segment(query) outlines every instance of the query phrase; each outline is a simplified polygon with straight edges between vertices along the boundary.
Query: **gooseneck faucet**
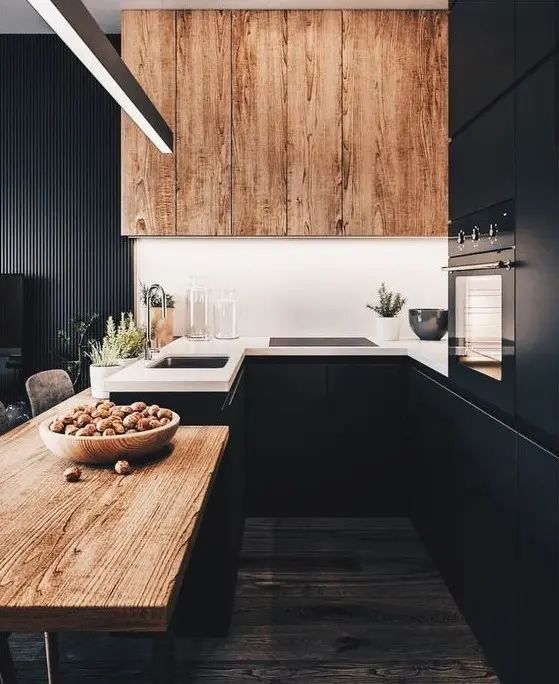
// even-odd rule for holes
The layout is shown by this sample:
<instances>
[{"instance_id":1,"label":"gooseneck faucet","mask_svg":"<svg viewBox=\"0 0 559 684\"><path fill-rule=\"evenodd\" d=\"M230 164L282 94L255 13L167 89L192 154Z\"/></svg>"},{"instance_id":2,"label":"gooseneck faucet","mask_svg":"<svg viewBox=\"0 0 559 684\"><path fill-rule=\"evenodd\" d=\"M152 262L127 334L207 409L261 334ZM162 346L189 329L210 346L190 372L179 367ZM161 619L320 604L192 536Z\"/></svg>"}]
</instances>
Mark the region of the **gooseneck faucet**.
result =
<instances>
[{"instance_id":1,"label":"gooseneck faucet","mask_svg":"<svg viewBox=\"0 0 559 684\"><path fill-rule=\"evenodd\" d=\"M159 352L158 348L152 345L152 324L151 315L152 297L158 290L161 298L162 315L162 319L166 318L167 310L166 297L165 292L161 285L157 284L152 284L149 288L146 295L147 317L147 327L145 343L145 360L151 360L153 352Z\"/></svg>"}]
</instances>

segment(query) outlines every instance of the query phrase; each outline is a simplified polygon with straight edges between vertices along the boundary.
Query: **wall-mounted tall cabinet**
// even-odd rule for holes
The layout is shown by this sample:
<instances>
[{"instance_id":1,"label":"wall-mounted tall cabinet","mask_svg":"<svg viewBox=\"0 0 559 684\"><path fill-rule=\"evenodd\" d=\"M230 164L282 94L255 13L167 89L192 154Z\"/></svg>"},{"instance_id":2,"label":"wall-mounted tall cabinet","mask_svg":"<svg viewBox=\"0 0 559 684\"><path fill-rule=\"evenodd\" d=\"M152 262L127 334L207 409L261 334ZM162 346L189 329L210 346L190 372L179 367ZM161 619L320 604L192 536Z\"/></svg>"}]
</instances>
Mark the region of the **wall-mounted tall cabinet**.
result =
<instances>
[{"instance_id":1,"label":"wall-mounted tall cabinet","mask_svg":"<svg viewBox=\"0 0 559 684\"><path fill-rule=\"evenodd\" d=\"M175 132L175 155L161 155L123 114L122 153L122 232L126 235L295 236L446 235L447 212L447 12L428 11L131 11L123 12L122 33L123 57Z\"/></svg>"}]
</instances>

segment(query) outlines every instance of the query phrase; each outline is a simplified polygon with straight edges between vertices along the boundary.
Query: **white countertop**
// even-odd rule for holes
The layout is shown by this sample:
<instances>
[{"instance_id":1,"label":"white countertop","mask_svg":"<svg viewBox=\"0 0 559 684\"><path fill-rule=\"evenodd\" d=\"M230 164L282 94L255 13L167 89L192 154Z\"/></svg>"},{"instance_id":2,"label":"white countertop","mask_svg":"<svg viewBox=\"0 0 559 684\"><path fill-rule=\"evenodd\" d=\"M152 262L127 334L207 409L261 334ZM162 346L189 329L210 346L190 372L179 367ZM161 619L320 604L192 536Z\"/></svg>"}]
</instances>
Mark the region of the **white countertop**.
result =
<instances>
[{"instance_id":1,"label":"white countertop","mask_svg":"<svg viewBox=\"0 0 559 684\"><path fill-rule=\"evenodd\" d=\"M448 376L447 341L431 342L414 339L380 343L375 347L269 347L269 337L245 338L234 340L213 340L206 342L193 342L181 337L163 348L160 354L155 354L151 362L140 360L116 372L105 380L105 388L111 392L228 392L232 386L245 356L409 356L444 376ZM201 355L230 356L224 368L186 369L149 368L149 366L164 357L174 355Z\"/></svg>"}]
</instances>

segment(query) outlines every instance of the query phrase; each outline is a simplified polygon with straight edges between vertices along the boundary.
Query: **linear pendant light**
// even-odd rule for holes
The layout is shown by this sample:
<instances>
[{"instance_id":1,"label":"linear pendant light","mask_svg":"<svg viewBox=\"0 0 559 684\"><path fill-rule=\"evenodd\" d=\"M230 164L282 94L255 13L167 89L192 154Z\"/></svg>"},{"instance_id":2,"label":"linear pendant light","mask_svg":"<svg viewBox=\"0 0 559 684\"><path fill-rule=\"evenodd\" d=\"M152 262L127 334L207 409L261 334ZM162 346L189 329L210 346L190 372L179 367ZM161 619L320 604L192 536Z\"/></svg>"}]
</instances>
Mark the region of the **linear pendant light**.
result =
<instances>
[{"instance_id":1,"label":"linear pendant light","mask_svg":"<svg viewBox=\"0 0 559 684\"><path fill-rule=\"evenodd\" d=\"M135 78L87 9L80 0L27 0L76 56L161 152L166 153L173 153L173 133L159 112Z\"/></svg>"}]
</instances>

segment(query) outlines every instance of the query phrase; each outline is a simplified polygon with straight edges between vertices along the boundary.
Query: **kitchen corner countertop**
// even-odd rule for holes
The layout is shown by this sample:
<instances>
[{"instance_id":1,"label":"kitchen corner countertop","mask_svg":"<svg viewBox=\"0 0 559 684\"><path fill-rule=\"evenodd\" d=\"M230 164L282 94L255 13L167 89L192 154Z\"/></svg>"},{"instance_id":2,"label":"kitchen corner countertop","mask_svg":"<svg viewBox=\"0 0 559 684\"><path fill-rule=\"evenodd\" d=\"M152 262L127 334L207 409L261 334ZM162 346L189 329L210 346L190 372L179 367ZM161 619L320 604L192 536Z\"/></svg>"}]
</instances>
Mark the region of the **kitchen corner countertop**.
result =
<instances>
[{"instance_id":1,"label":"kitchen corner countertop","mask_svg":"<svg viewBox=\"0 0 559 684\"><path fill-rule=\"evenodd\" d=\"M229 392L246 356L268 356L272 357L287 356L353 356L407 356L448 378L447 340L433 342L410 339L379 343L377 347L350 347L346 346L326 347L269 347L270 337L246 337L233 340L213 340L206 342L193 342L181 337L163 348L160 354L156 354L151 362L140 360L117 371L105 380L106 389L111 392ZM223 368L172 369L148 367L166 356L191 356L228 356L229 360Z\"/></svg>"}]
</instances>

